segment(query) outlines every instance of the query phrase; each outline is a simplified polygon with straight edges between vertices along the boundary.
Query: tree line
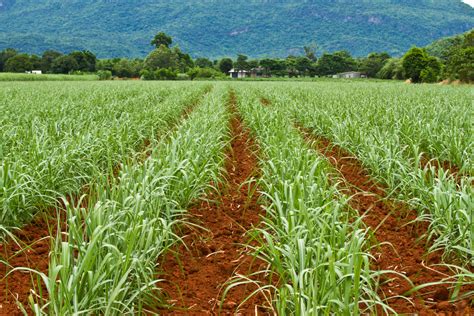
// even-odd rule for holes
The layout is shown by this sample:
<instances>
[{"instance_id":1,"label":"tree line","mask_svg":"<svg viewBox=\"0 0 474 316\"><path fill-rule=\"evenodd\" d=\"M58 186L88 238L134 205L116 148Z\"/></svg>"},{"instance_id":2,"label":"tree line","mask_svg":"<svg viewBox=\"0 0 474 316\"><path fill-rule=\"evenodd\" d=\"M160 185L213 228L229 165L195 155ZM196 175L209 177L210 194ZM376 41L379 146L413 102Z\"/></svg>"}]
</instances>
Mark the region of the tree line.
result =
<instances>
[{"instance_id":1,"label":"tree line","mask_svg":"<svg viewBox=\"0 0 474 316\"><path fill-rule=\"evenodd\" d=\"M450 44L439 49L439 53L437 57L430 55L427 50L423 48L413 47L401 58L392 58L387 61L378 73L377 77L383 79L409 79L413 82L436 82L444 79L451 80L459 80L463 82L474 82L474 30L460 36L457 36L455 41L448 41Z\"/></svg>"},{"instance_id":2,"label":"tree line","mask_svg":"<svg viewBox=\"0 0 474 316\"><path fill-rule=\"evenodd\" d=\"M30 55L16 51L15 49L8 48L0 52L0 71L5 72L18 72L16 73L26 72L34 70L40 70L43 72L48 73L67 74L73 72L83 72L87 73L96 72L97 57L92 52L88 51L74 51L69 54L65 54L52 50L45 51L41 56L35 55Z\"/></svg>"},{"instance_id":3,"label":"tree line","mask_svg":"<svg viewBox=\"0 0 474 316\"><path fill-rule=\"evenodd\" d=\"M50 50L46 51L40 56L21 53L13 49L6 49L0 52L0 72L26 72L34 70L40 70L45 73L97 73L101 79L109 79L114 76L124 78L141 78L145 80L166 80L208 78L218 79L227 77L231 69L251 71L256 69L262 76L283 77L323 77L350 71L358 71L370 78L389 79L409 79L413 82L435 82L445 79L474 82L474 29L457 41L443 50L441 57L431 56L424 48L412 47L402 58L395 58L384 52L374 52L365 57L354 58L348 51L338 51L317 56L315 45L304 47L304 54L299 56L291 55L285 58L273 58L251 59L247 56L240 54L234 59L228 57L216 60L212 60L203 57L194 59L177 46L172 46L174 39L162 32L158 33L151 42L154 48L145 59L131 59L123 58L99 59L90 51L76 51L66 54Z\"/></svg>"}]
</instances>

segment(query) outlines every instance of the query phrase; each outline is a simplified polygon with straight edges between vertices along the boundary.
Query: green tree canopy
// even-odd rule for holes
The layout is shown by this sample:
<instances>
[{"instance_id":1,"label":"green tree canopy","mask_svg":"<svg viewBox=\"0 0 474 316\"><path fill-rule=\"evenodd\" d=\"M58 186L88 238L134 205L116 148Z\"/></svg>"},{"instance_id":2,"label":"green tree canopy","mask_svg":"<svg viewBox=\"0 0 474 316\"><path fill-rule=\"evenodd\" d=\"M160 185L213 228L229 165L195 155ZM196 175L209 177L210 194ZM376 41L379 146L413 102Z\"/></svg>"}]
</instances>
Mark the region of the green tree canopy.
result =
<instances>
[{"instance_id":1,"label":"green tree canopy","mask_svg":"<svg viewBox=\"0 0 474 316\"><path fill-rule=\"evenodd\" d=\"M145 67L149 70L155 71L155 70L160 68L173 69L178 69L178 64L179 58L175 52L165 45L161 45L156 49L151 52L145 59Z\"/></svg>"},{"instance_id":2,"label":"green tree canopy","mask_svg":"<svg viewBox=\"0 0 474 316\"><path fill-rule=\"evenodd\" d=\"M134 70L132 62L126 59L122 59L116 63L113 67L113 74L114 74L119 77L125 78L129 78L133 77L134 73Z\"/></svg>"},{"instance_id":3,"label":"green tree canopy","mask_svg":"<svg viewBox=\"0 0 474 316\"><path fill-rule=\"evenodd\" d=\"M421 82L421 72L426 68L427 64L427 55L426 51L421 48L416 47L412 47L404 56L402 60L402 64L403 68L406 78L411 79L412 82L417 83Z\"/></svg>"},{"instance_id":4,"label":"green tree canopy","mask_svg":"<svg viewBox=\"0 0 474 316\"><path fill-rule=\"evenodd\" d=\"M471 31L464 35L461 40L449 48L446 54L446 61L445 76L451 80L458 79L465 82L474 82L474 30Z\"/></svg>"},{"instance_id":5,"label":"green tree canopy","mask_svg":"<svg viewBox=\"0 0 474 316\"><path fill-rule=\"evenodd\" d=\"M197 58L194 63L195 63L196 66L202 68L212 68L213 66L213 65L212 61L207 58Z\"/></svg>"},{"instance_id":6,"label":"green tree canopy","mask_svg":"<svg viewBox=\"0 0 474 316\"><path fill-rule=\"evenodd\" d=\"M72 71L78 70L79 66L76 60L73 56L68 55L64 55L59 57L54 60L51 66L51 69L53 73L61 73L66 74Z\"/></svg>"},{"instance_id":7,"label":"green tree canopy","mask_svg":"<svg viewBox=\"0 0 474 316\"><path fill-rule=\"evenodd\" d=\"M41 57L38 56L33 54L33 55L30 56L30 61L32 69L33 70L41 70L41 61L42 61Z\"/></svg>"},{"instance_id":8,"label":"green tree canopy","mask_svg":"<svg viewBox=\"0 0 474 316\"><path fill-rule=\"evenodd\" d=\"M285 64L287 72L289 77L294 77L298 75L297 67L297 58L294 56L288 56L285 60Z\"/></svg>"},{"instance_id":9,"label":"green tree canopy","mask_svg":"<svg viewBox=\"0 0 474 316\"><path fill-rule=\"evenodd\" d=\"M5 65L8 59L18 54L18 53L15 49L9 48L6 49L0 52L0 71L5 71Z\"/></svg>"},{"instance_id":10,"label":"green tree canopy","mask_svg":"<svg viewBox=\"0 0 474 316\"><path fill-rule=\"evenodd\" d=\"M60 58L58 57L62 56L62 53L52 50L48 50L44 52L43 52L41 60L41 67L40 67L43 72L51 72L51 67L55 59Z\"/></svg>"},{"instance_id":11,"label":"green tree canopy","mask_svg":"<svg viewBox=\"0 0 474 316\"><path fill-rule=\"evenodd\" d=\"M469 47L461 48L450 56L447 62L446 69L447 76L451 79L458 79L464 82L474 82L474 45Z\"/></svg>"},{"instance_id":12,"label":"green tree canopy","mask_svg":"<svg viewBox=\"0 0 474 316\"><path fill-rule=\"evenodd\" d=\"M4 67L6 72L22 72L31 71L33 67L32 63L28 54L17 54L17 55L10 57L6 62Z\"/></svg>"},{"instance_id":13,"label":"green tree canopy","mask_svg":"<svg viewBox=\"0 0 474 316\"><path fill-rule=\"evenodd\" d=\"M377 74L376 77L382 79L394 79L401 80L405 77L404 76L403 68L401 59L397 58L392 58L388 60L387 60L383 67L380 70Z\"/></svg>"},{"instance_id":14,"label":"green tree canopy","mask_svg":"<svg viewBox=\"0 0 474 316\"><path fill-rule=\"evenodd\" d=\"M361 59L360 63L359 70L364 73L369 77L374 78L376 77L378 72L382 69L386 62L390 59L390 55L387 53L383 52L381 53L373 53L369 54L366 58Z\"/></svg>"},{"instance_id":15,"label":"green tree canopy","mask_svg":"<svg viewBox=\"0 0 474 316\"><path fill-rule=\"evenodd\" d=\"M312 67L313 63L311 59L305 56L300 56L296 58L296 68L299 73L299 74L306 75L312 70Z\"/></svg>"},{"instance_id":16,"label":"green tree canopy","mask_svg":"<svg viewBox=\"0 0 474 316\"><path fill-rule=\"evenodd\" d=\"M76 60L77 65L78 65L76 70L78 70L88 72L94 72L96 69L96 56L91 52L86 50L84 51L75 51L69 54L72 57Z\"/></svg>"},{"instance_id":17,"label":"green tree canopy","mask_svg":"<svg viewBox=\"0 0 474 316\"><path fill-rule=\"evenodd\" d=\"M249 69L248 60L248 56L240 54L238 54L236 62L234 63L234 67L238 69L239 70L247 70Z\"/></svg>"},{"instance_id":18,"label":"green tree canopy","mask_svg":"<svg viewBox=\"0 0 474 316\"><path fill-rule=\"evenodd\" d=\"M428 55L425 49L420 48L416 47L412 47L403 57L402 62L403 70L405 74L405 78L410 79L413 83L426 82L434 82L438 80L439 75L441 71L441 65L437 58L432 56Z\"/></svg>"},{"instance_id":19,"label":"green tree canopy","mask_svg":"<svg viewBox=\"0 0 474 316\"><path fill-rule=\"evenodd\" d=\"M187 74L191 80L193 80L197 78L204 78L213 79L225 77L221 72L213 68L208 67L204 68L195 67L187 72Z\"/></svg>"},{"instance_id":20,"label":"green tree canopy","mask_svg":"<svg viewBox=\"0 0 474 316\"><path fill-rule=\"evenodd\" d=\"M178 62L178 70L183 73L194 67L194 62L189 54L182 52L179 47L173 47L172 51L176 54Z\"/></svg>"},{"instance_id":21,"label":"green tree canopy","mask_svg":"<svg viewBox=\"0 0 474 316\"><path fill-rule=\"evenodd\" d=\"M251 69L259 67L259 60L257 59L252 59L254 60L250 60L247 62L247 66L250 71Z\"/></svg>"},{"instance_id":22,"label":"green tree canopy","mask_svg":"<svg viewBox=\"0 0 474 316\"><path fill-rule=\"evenodd\" d=\"M173 42L172 37L169 36L163 32L158 32L160 33L157 33L151 42L151 45L153 45L157 48L159 48L161 46L169 47L172 43Z\"/></svg>"},{"instance_id":23,"label":"green tree canopy","mask_svg":"<svg viewBox=\"0 0 474 316\"><path fill-rule=\"evenodd\" d=\"M287 64L285 60L276 59L270 58L265 58L261 60L260 61L260 66L264 68L264 73L268 75L269 74L275 75L278 76L283 76L287 74Z\"/></svg>"},{"instance_id":24,"label":"green tree canopy","mask_svg":"<svg viewBox=\"0 0 474 316\"><path fill-rule=\"evenodd\" d=\"M304 48L305 56L313 62L316 62L317 60L316 52L317 48L316 44L313 44L309 46L304 46Z\"/></svg>"},{"instance_id":25,"label":"green tree canopy","mask_svg":"<svg viewBox=\"0 0 474 316\"><path fill-rule=\"evenodd\" d=\"M335 74L343 72L351 71L356 69L356 63L350 54L346 51L339 51L332 54L324 53L319 59L317 65L317 74L323 76Z\"/></svg>"},{"instance_id":26,"label":"green tree canopy","mask_svg":"<svg viewBox=\"0 0 474 316\"><path fill-rule=\"evenodd\" d=\"M224 58L219 61L219 70L223 73L228 74L228 73L233 67L233 63L232 59L228 58Z\"/></svg>"}]
</instances>

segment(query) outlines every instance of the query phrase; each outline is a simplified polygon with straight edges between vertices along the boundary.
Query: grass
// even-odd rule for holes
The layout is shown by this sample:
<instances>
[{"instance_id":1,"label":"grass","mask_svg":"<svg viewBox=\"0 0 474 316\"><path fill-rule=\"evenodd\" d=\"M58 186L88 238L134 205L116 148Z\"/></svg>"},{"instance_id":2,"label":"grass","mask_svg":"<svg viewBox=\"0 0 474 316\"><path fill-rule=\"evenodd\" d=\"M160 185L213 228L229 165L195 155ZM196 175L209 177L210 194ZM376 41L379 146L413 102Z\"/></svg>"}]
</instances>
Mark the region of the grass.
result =
<instances>
[{"instance_id":1,"label":"grass","mask_svg":"<svg viewBox=\"0 0 474 316\"><path fill-rule=\"evenodd\" d=\"M160 295L159 282L155 277L158 257L180 238L174 234L174 227L179 223L183 224L183 213L187 206L207 189L210 182L219 183L224 157L224 151L230 139L228 127L229 114L226 108L218 106L225 96L223 89L218 89L206 96L193 113L173 132L152 145L151 155L142 163L133 160L123 165L116 179L110 183L110 177L103 177L93 184L85 208L80 203L67 205L68 228L65 240L58 235L51 258L48 276L42 274L49 296L47 304L32 306L40 314L52 314L56 315L88 313L106 315L141 313L144 309L155 307Z\"/></svg>"},{"instance_id":2,"label":"grass","mask_svg":"<svg viewBox=\"0 0 474 316\"><path fill-rule=\"evenodd\" d=\"M4 73L0 72L0 81L90 81L99 80L98 76L94 74L75 75L57 74L43 74L39 75L23 73Z\"/></svg>"},{"instance_id":3,"label":"grass","mask_svg":"<svg viewBox=\"0 0 474 316\"><path fill-rule=\"evenodd\" d=\"M178 120L182 111L204 93L206 85L202 84L193 85L183 92L179 85L155 84L142 85L136 84L118 84L93 82L65 83L42 82L38 83L11 83L4 84L0 92L0 98L5 101L0 106L1 115L0 122L3 132L0 136L0 203L0 225L10 230L27 222L39 211L49 209L56 206L60 196L79 196L86 185L105 174L113 174L118 165L133 157L134 153L159 135L167 132L169 126Z\"/></svg>"},{"instance_id":4,"label":"grass","mask_svg":"<svg viewBox=\"0 0 474 316\"><path fill-rule=\"evenodd\" d=\"M329 182L328 175L332 171L325 159L317 155L306 146L305 142L293 127L285 111L264 107L260 102L259 94L247 86L237 91L241 96L239 107L245 122L254 133L260 148L262 176L259 185L265 198L267 216L264 228L256 230L261 242L255 253L269 265L270 271L260 271L259 274L270 274L269 280L278 277L278 285L271 287L262 284L261 291L272 291L276 312L281 315L351 315L373 311L377 305L389 310L377 295L374 272L371 271L365 238L367 232L360 219L350 221L355 217L348 206L346 198L338 192L337 186ZM235 282L243 282L238 277Z\"/></svg>"},{"instance_id":5,"label":"grass","mask_svg":"<svg viewBox=\"0 0 474 316\"><path fill-rule=\"evenodd\" d=\"M165 304L156 275L158 258L181 238L176 227L187 224L185 208L222 180L224 155L230 140L229 121L231 115L226 105L229 89L235 90L238 100L238 110L258 147L260 172L257 180L267 214L263 226L249 233L256 239L255 254L267 263L268 268L256 273L261 281L254 281L252 276L235 276L229 287L256 282L280 315L350 315L380 311L393 312L376 293L381 272L370 269L370 235L356 212L349 207L347 198L329 178L335 172L325 158L310 149L293 124L297 122L334 142L358 157L374 178L386 185L390 197L409 203L420 212L418 220L430 222L429 236L435 249L444 249L446 257L466 266L464 276L469 279L474 247L473 202L474 141L472 137L470 87L448 87L376 82L319 80L314 82L36 82L0 82L0 127L0 235L9 240L12 232L29 221L40 211L62 212L68 228L53 238L48 273L37 273L48 295L33 296L25 309L39 315L85 314L100 315L134 314L154 311ZM450 171L421 165L423 157L450 162L461 171L455 176ZM59 199L64 199L65 209L58 209ZM266 106L261 104L261 96L271 101Z\"/></svg>"},{"instance_id":6,"label":"grass","mask_svg":"<svg viewBox=\"0 0 474 316\"><path fill-rule=\"evenodd\" d=\"M275 105L316 134L326 137L358 157L375 178L387 186L393 197L408 203L419 212L419 221L428 221L431 225L427 236L433 241L432 250L439 249L444 250L445 256L460 263L473 265L474 231L473 215L474 205L474 189L472 185L474 170L474 142L471 119L474 114L474 109L470 104L470 87L443 87L430 85L414 86L390 84L365 85L357 82L351 85L323 83L315 87L305 84L288 88L286 96L279 92L278 86L267 86L266 92L277 101ZM421 164L422 156L440 163L447 162L457 167L460 171L456 176L448 169L438 168Z\"/></svg>"}]
</instances>

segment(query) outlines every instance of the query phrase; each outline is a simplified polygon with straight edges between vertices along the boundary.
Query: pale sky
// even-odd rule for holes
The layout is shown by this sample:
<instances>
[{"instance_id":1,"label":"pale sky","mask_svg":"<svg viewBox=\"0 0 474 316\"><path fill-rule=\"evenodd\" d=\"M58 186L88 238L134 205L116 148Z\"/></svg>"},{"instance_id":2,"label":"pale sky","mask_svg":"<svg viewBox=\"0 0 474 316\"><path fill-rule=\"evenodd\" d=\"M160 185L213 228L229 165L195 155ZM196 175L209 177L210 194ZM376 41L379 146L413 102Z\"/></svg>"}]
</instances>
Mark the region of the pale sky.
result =
<instances>
[{"instance_id":1,"label":"pale sky","mask_svg":"<svg viewBox=\"0 0 474 316\"><path fill-rule=\"evenodd\" d=\"M468 4L472 7L474 7L474 0L464 0L462 1Z\"/></svg>"}]
</instances>

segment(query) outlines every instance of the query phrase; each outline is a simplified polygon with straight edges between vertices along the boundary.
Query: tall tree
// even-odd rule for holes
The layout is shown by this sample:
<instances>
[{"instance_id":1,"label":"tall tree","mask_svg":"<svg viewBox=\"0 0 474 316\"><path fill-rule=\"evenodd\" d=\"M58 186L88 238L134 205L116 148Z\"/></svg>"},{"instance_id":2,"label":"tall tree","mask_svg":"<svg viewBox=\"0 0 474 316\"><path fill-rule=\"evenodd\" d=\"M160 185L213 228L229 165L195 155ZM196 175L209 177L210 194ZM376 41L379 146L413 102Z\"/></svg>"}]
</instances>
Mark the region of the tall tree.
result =
<instances>
[{"instance_id":1,"label":"tall tree","mask_svg":"<svg viewBox=\"0 0 474 316\"><path fill-rule=\"evenodd\" d=\"M68 55L75 59L78 66L76 70L88 72L94 72L96 69L96 57L92 52L85 50L87 51L74 51Z\"/></svg>"},{"instance_id":2,"label":"tall tree","mask_svg":"<svg viewBox=\"0 0 474 316\"><path fill-rule=\"evenodd\" d=\"M151 52L145 59L145 68L151 71L154 71L160 68L164 68L177 69L179 60L177 54L168 47L163 44L156 49Z\"/></svg>"},{"instance_id":3,"label":"tall tree","mask_svg":"<svg viewBox=\"0 0 474 316\"><path fill-rule=\"evenodd\" d=\"M300 56L296 58L296 68L300 75L306 76L310 71L312 67L312 62L310 58L304 56Z\"/></svg>"},{"instance_id":4,"label":"tall tree","mask_svg":"<svg viewBox=\"0 0 474 316\"><path fill-rule=\"evenodd\" d=\"M194 63L195 63L195 65L201 68L212 68L213 66L213 65L212 61L207 58L197 58Z\"/></svg>"},{"instance_id":5,"label":"tall tree","mask_svg":"<svg viewBox=\"0 0 474 316\"><path fill-rule=\"evenodd\" d=\"M250 59L247 63L247 66L250 71L251 69L259 67L259 60L255 59L251 60Z\"/></svg>"},{"instance_id":6,"label":"tall tree","mask_svg":"<svg viewBox=\"0 0 474 316\"><path fill-rule=\"evenodd\" d=\"M240 54L238 54L236 62L234 64L235 68L236 68L239 70L248 70L249 66L248 65L248 56Z\"/></svg>"},{"instance_id":7,"label":"tall tree","mask_svg":"<svg viewBox=\"0 0 474 316\"><path fill-rule=\"evenodd\" d=\"M93 72L95 72L96 71L96 67L97 59L95 55L91 51L87 50L86 50L82 52L87 63L87 67L86 71Z\"/></svg>"},{"instance_id":8,"label":"tall tree","mask_svg":"<svg viewBox=\"0 0 474 316\"><path fill-rule=\"evenodd\" d=\"M59 57L54 60L51 66L51 71L54 73L61 73L66 74L79 69L79 66L76 60L73 56L69 55L64 55Z\"/></svg>"},{"instance_id":9,"label":"tall tree","mask_svg":"<svg viewBox=\"0 0 474 316\"><path fill-rule=\"evenodd\" d=\"M151 45L153 45L157 48L158 48L162 45L166 47L169 47L172 43L173 42L172 37L168 36L167 34L163 32L158 32L160 33L157 33L151 42Z\"/></svg>"},{"instance_id":10,"label":"tall tree","mask_svg":"<svg viewBox=\"0 0 474 316\"><path fill-rule=\"evenodd\" d=\"M317 60L316 52L317 48L316 44L313 44L309 46L304 46L305 56L313 62L316 62Z\"/></svg>"},{"instance_id":11,"label":"tall tree","mask_svg":"<svg viewBox=\"0 0 474 316\"><path fill-rule=\"evenodd\" d=\"M324 53L319 59L317 65L317 74L323 76L335 74L343 72L355 70L356 68L356 63L350 54L346 51L339 51L332 54Z\"/></svg>"},{"instance_id":12,"label":"tall tree","mask_svg":"<svg viewBox=\"0 0 474 316\"><path fill-rule=\"evenodd\" d=\"M474 30L471 30L470 32L463 36L462 40L458 43L449 48L447 55L446 60L445 76L451 80L458 79L465 82L474 82Z\"/></svg>"},{"instance_id":13,"label":"tall tree","mask_svg":"<svg viewBox=\"0 0 474 316\"><path fill-rule=\"evenodd\" d=\"M458 79L464 82L474 82L474 46L470 46L472 47L461 48L455 52L450 55L447 62L445 71L448 78L452 80Z\"/></svg>"},{"instance_id":14,"label":"tall tree","mask_svg":"<svg viewBox=\"0 0 474 316\"><path fill-rule=\"evenodd\" d=\"M30 56L30 61L32 69L33 70L41 70L41 58L38 56L33 54L33 55Z\"/></svg>"},{"instance_id":15,"label":"tall tree","mask_svg":"<svg viewBox=\"0 0 474 316\"><path fill-rule=\"evenodd\" d=\"M406 77L411 79L415 83L421 82L421 71L425 68L426 64L426 54L424 50L420 48L416 47L412 47L403 57L402 64Z\"/></svg>"},{"instance_id":16,"label":"tall tree","mask_svg":"<svg viewBox=\"0 0 474 316\"><path fill-rule=\"evenodd\" d=\"M178 63L178 70L183 73L187 72L189 69L194 67L194 62L189 54L182 52L179 47L174 47L172 50L177 57Z\"/></svg>"},{"instance_id":17,"label":"tall tree","mask_svg":"<svg viewBox=\"0 0 474 316\"><path fill-rule=\"evenodd\" d=\"M41 60L41 70L46 73L47 72L51 72L51 67L55 59L63 55L61 53L53 50L48 50L44 52L43 52Z\"/></svg>"},{"instance_id":18,"label":"tall tree","mask_svg":"<svg viewBox=\"0 0 474 316\"><path fill-rule=\"evenodd\" d=\"M0 72L3 71L5 71L5 65L8 59L18 54L18 53L15 49L9 48L7 48L0 52Z\"/></svg>"},{"instance_id":19,"label":"tall tree","mask_svg":"<svg viewBox=\"0 0 474 316\"><path fill-rule=\"evenodd\" d=\"M232 59L228 58L224 58L219 61L219 69L222 73L227 74L233 67L233 63Z\"/></svg>"},{"instance_id":20,"label":"tall tree","mask_svg":"<svg viewBox=\"0 0 474 316\"><path fill-rule=\"evenodd\" d=\"M360 63L359 68L360 71L365 73L368 77L373 78L375 78L378 72L382 69L386 62L390 59L390 55L388 53L382 52L384 53L373 53L369 54L366 58L361 59Z\"/></svg>"},{"instance_id":21,"label":"tall tree","mask_svg":"<svg viewBox=\"0 0 474 316\"><path fill-rule=\"evenodd\" d=\"M404 76L403 68L401 59L397 58L392 58L388 60L387 60L383 67L380 70L377 74L376 77L382 79L394 79L401 80L405 77Z\"/></svg>"},{"instance_id":22,"label":"tall tree","mask_svg":"<svg viewBox=\"0 0 474 316\"><path fill-rule=\"evenodd\" d=\"M112 73L117 76L120 77L125 78L129 78L133 77L134 73L134 71L132 63L130 60L123 58L113 66L113 70Z\"/></svg>"},{"instance_id":23,"label":"tall tree","mask_svg":"<svg viewBox=\"0 0 474 316\"><path fill-rule=\"evenodd\" d=\"M288 74L287 69L287 65L286 60L267 58L265 58L260 61L260 66L264 68L264 73L267 75L272 74L270 75L279 76L284 76Z\"/></svg>"},{"instance_id":24,"label":"tall tree","mask_svg":"<svg viewBox=\"0 0 474 316\"><path fill-rule=\"evenodd\" d=\"M286 69L289 77L296 77L298 76L297 63L297 58L294 56L289 55L285 60Z\"/></svg>"}]
</instances>

